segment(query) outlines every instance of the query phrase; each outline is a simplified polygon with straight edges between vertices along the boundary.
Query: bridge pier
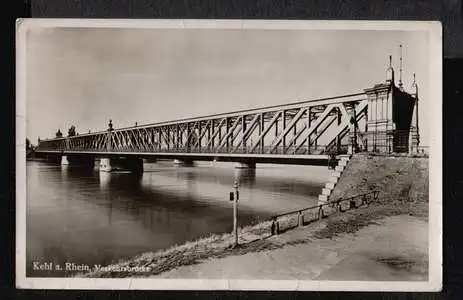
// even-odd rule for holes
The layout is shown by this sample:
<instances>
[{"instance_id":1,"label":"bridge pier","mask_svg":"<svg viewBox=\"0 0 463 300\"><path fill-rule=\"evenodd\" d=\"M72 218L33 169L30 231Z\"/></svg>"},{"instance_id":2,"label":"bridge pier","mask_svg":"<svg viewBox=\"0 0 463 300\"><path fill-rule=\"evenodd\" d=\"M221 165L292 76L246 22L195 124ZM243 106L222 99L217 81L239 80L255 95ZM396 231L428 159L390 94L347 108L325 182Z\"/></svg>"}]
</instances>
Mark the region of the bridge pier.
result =
<instances>
[{"instance_id":1,"label":"bridge pier","mask_svg":"<svg viewBox=\"0 0 463 300\"><path fill-rule=\"evenodd\" d=\"M253 162L249 163L240 162L236 162L235 165L235 169L255 169L256 167L256 163Z\"/></svg>"},{"instance_id":2,"label":"bridge pier","mask_svg":"<svg viewBox=\"0 0 463 300\"><path fill-rule=\"evenodd\" d=\"M61 165L69 165L69 161L67 155L63 155L61 158Z\"/></svg>"},{"instance_id":3,"label":"bridge pier","mask_svg":"<svg viewBox=\"0 0 463 300\"><path fill-rule=\"evenodd\" d=\"M175 163L173 164L177 166L188 167L193 167L194 165L194 161L192 160L188 160L174 159L173 163Z\"/></svg>"},{"instance_id":4,"label":"bridge pier","mask_svg":"<svg viewBox=\"0 0 463 300\"><path fill-rule=\"evenodd\" d=\"M143 173L143 160L139 158L100 158L99 172L104 172L127 171L135 173Z\"/></svg>"}]
</instances>

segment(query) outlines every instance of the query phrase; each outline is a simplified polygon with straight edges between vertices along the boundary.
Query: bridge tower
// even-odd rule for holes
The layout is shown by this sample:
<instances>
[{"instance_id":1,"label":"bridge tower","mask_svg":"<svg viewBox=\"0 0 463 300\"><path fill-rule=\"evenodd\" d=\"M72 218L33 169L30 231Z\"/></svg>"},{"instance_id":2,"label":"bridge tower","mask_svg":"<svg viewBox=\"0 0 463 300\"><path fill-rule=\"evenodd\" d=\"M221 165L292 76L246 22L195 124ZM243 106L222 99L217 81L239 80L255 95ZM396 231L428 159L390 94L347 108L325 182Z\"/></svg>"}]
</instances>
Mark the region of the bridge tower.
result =
<instances>
[{"instance_id":1,"label":"bridge tower","mask_svg":"<svg viewBox=\"0 0 463 300\"><path fill-rule=\"evenodd\" d=\"M389 65L386 71L386 82L374 85L374 87L364 90L367 96L368 105L366 129L366 139L367 151L371 152L392 153L406 153L411 151L411 148L417 149L417 135L419 143L419 135L415 134L411 135L412 127L413 112L417 102L417 96L407 93L403 88L401 77L396 87L394 69L392 66L392 56L389 56ZM416 136L412 140L411 136Z\"/></svg>"}]
</instances>

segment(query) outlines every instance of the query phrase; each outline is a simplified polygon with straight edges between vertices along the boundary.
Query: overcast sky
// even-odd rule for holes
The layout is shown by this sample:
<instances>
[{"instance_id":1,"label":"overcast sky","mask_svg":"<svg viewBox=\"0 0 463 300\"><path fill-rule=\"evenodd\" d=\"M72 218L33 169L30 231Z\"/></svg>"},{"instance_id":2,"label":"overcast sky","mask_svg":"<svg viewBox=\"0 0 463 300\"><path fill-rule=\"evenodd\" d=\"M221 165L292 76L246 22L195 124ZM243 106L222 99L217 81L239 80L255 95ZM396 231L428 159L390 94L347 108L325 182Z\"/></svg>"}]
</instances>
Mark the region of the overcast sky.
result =
<instances>
[{"instance_id":1,"label":"overcast sky","mask_svg":"<svg viewBox=\"0 0 463 300\"><path fill-rule=\"evenodd\" d=\"M82 133L106 129L110 117L115 128L141 124L243 109L359 92L385 80L388 57L392 53L398 79L399 59L399 44L403 44L404 85L408 90L412 82L412 73L415 72L420 89L420 126L423 145L428 145L428 129L426 125L429 78L429 51L427 32L369 31L336 31L229 29L135 29L38 28L29 30L27 41L27 135L35 145L38 137L44 138L53 137L58 128L65 134L72 124Z\"/></svg>"}]
</instances>

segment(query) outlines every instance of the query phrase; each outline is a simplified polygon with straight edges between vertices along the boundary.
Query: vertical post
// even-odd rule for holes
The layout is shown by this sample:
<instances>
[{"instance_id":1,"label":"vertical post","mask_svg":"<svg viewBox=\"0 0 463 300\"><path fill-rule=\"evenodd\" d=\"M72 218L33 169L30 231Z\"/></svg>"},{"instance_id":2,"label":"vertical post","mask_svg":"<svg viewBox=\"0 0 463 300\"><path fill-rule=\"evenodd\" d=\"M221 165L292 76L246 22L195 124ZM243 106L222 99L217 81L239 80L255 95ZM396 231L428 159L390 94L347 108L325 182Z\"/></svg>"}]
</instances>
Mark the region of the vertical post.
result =
<instances>
[{"instance_id":1,"label":"vertical post","mask_svg":"<svg viewBox=\"0 0 463 300\"><path fill-rule=\"evenodd\" d=\"M358 126L357 120L357 116L355 108L354 109L354 140L354 152L357 152L359 147L358 144L357 128Z\"/></svg>"},{"instance_id":2,"label":"vertical post","mask_svg":"<svg viewBox=\"0 0 463 300\"><path fill-rule=\"evenodd\" d=\"M349 209L355 209L356 207L356 203L354 198L353 198L349 200Z\"/></svg>"},{"instance_id":3,"label":"vertical post","mask_svg":"<svg viewBox=\"0 0 463 300\"><path fill-rule=\"evenodd\" d=\"M167 149L169 153L171 140L171 135L170 126L168 126L166 127L167 133Z\"/></svg>"},{"instance_id":4,"label":"vertical post","mask_svg":"<svg viewBox=\"0 0 463 300\"><path fill-rule=\"evenodd\" d=\"M213 119L212 121L211 119L210 124L208 128L207 138L207 142L209 146L210 149L210 146L211 132L211 128L213 128Z\"/></svg>"},{"instance_id":5,"label":"vertical post","mask_svg":"<svg viewBox=\"0 0 463 300\"><path fill-rule=\"evenodd\" d=\"M111 144L111 131L108 131L107 136L107 151L110 152L111 152L112 149Z\"/></svg>"},{"instance_id":6,"label":"vertical post","mask_svg":"<svg viewBox=\"0 0 463 300\"><path fill-rule=\"evenodd\" d=\"M169 142L170 144L169 149L174 148L175 148L175 138L174 136L175 132L175 128L172 126L169 127L168 136Z\"/></svg>"},{"instance_id":7,"label":"vertical post","mask_svg":"<svg viewBox=\"0 0 463 300\"><path fill-rule=\"evenodd\" d=\"M113 130L113 126L112 121L110 118L108 126L107 141L107 151L111 151L112 149L111 138L111 134Z\"/></svg>"},{"instance_id":8,"label":"vertical post","mask_svg":"<svg viewBox=\"0 0 463 300\"><path fill-rule=\"evenodd\" d=\"M355 107L354 105L353 112L353 113L350 120L349 127L349 137L348 154L353 154L355 151L356 153L356 138L357 140L356 131L356 112Z\"/></svg>"},{"instance_id":9,"label":"vertical post","mask_svg":"<svg viewBox=\"0 0 463 300\"><path fill-rule=\"evenodd\" d=\"M202 126L202 122L200 121L198 121L198 139L197 143L198 147L198 151L201 152L201 136Z\"/></svg>"},{"instance_id":10,"label":"vertical post","mask_svg":"<svg viewBox=\"0 0 463 300\"><path fill-rule=\"evenodd\" d=\"M184 132L184 128L182 128L179 133L179 147L177 148L182 149L184 148L183 140ZM182 151L184 151L183 149Z\"/></svg>"},{"instance_id":11,"label":"vertical post","mask_svg":"<svg viewBox=\"0 0 463 300\"><path fill-rule=\"evenodd\" d=\"M244 135L246 130L246 116L243 116L242 119L242 145L243 153L246 153L246 140Z\"/></svg>"},{"instance_id":12,"label":"vertical post","mask_svg":"<svg viewBox=\"0 0 463 300\"><path fill-rule=\"evenodd\" d=\"M155 144L155 142L154 129L150 129L152 130L149 130L149 137L150 141L150 145L154 150ZM122 144L123 146L123 141Z\"/></svg>"},{"instance_id":13,"label":"vertical post","mask_svg":"<svg viewBox=\"0 0 463 300\"><path fill-rule=\"evenodd\" d=\"M180 143L179 138L180 140L179 128L179 124L177 124L176 127L176 150L178 151Z\"/></svg>"},{"instance_id":14,"label":"vertical post","mask_svg":"<svg viewBox=\"0 0 463 300\"><path fill-rule=\"evenodd\" d=\"M272 220L271 229L271 233L272 237L274 235L278 235L279 233L279 223L277 219L277 217L273 217Z\"/></svg>"},{"instance_id":15,"label":"vertical post","mask_svg":"<svg viewBox=\"0 0 463 300\"><path fill-rule=\"evenodd\" d=\"M323 219L324 215L323 214L323 208L322 206L324 205L320 205L319 208L318 212L318 216L319 220Z\"/></svg>"},{"instance_id":16,"label":"vertical post","mask_svg":"<svg viewBox=\"0 0 463 300\"><path fill-rule=\"evenodd\" d=\"M112 121L110 118L108 126L107 141L107 146L106 144L107 149L105 150L110 151L112 150L111 143L111 133L113 130L113 126ZM67 138L66 140L69 142Z\"/></svg>"},{"instance_id":17,"label":"vertical post","mask_svg":"<svg viewBox=\"0 0 463 300\"><path fill-rule=\"evenodd\" d=\"M336 143L337 153L341 152L340 151L341 145L341 140L339 134L336 138ZM337 125L340 126L341 124L341 111L338 107L337 112ZM341 105L343 105L342 103Z\"/></svg>"},{"instance_id":18,"label":"vertical post","mask_svg":"<svg viewBox=\"0 0 463 300\"><path fill-rule=\"evenodd\" d=\"M369 135L368 130L368 113L370 104L369 102L367 111L365 113L365 119L364 136L364 141L363 141L365 149L362 151L368 152L369 147L368 146Z\"/></svg>"},{"instance_id":19,"label":"vertical post","mask_svg":"<svg viewBox=\"0 0 463 300\"><path fill-rule=\"evenodd\" d=\"M418 90L418 86L416 83L415 74L413 74L414 76L415 98L415 128L416 132L412 133L413 139L411 144L413 144L415 153L417 153L420 151L418 150L420 143L419 122L419 108L418 104L419 104Z\"/></svg>"},{"instance_id":20,"label":"vertical post","mask_svg":"<svg viewBox=\"0 0 463 300\"><path fill-rule=\"evenodd\" d=\"M237 247L238 245L238 235L237 212L238 214L237 209L238 194L239 196L238 189L238 183L236 179L234 183L235 194L233 206L233 229L235 240L234 246Z\"/></svg>"},{"instance_id":21,"label":"vertical post","mask_svg":"<svg viewBox=\"0 0 463 300\"><path fill-rule=\"evenodd\" d=\"M264 113L261 113L260 120L259 132L259 136L261 135L264 129L264 121L265 123L264 117ZM261 153L264 153L264 136L262 136L260 140Z\"/></svg>"},{"instance_id":22,"label":"vertical post","mask_svg":"<svg viewBox=\"0 0 463 300\"><path fill-rule=\"evenodd\" d=\"M284 132L286 128L286 110L283 110L282 121L282 132ZM286 135L284 135L282 140L283 152L284 154L284 150L286 147Z\"/></svg>"},{"instance_id":23,"label":"vertical post","mask_svg":"<svg viewBox=\"0 0 463 300\"><path fill-rule=\"evenodd\" d=\"M273 217L272 219L271 230L271 235L278 235L280 233L279 228L279 223L277 217Z\"/></svg>"},{"instance_id":24,"label":"vertical post","mask_svg":"<svg viewBox=\"0 0 463 300\"><path fill-rule=\"evenodd\" d=\"M309 130L311 125L311 108L310 106L307 110L307 129L305 130ZM310 154L310 146L311 142L310 135L308 135L307 138L307 154Z\"/></svg>"},{"instance_id":25,"label":"vertical post","mask_svg":"<svg viewBox=\"0 0 463 300\"><path fill-rule=\"evenodd\" d=\"M221 125L220 121L217 129L219 131L218 134L218 142L217 144L219 147L222 142L222 129L223 125Z\"/></svg>"},{"instance_id":26,"label":"vertical post","mask_svg":"<svg viewBox=\"0 0 463 300\"><path fill-rule=\"evenodd\" d=\"M417 148L419 145L419 108L418 104L419 102L418 93L416 93L416 98L415 102L416 110L416 115L415 119L416 125L415 124L416 130L416 134L418 138Z\"/></svg>"},{"instance_id":27,"label":"vertical post","mask_svg":"<svg viewBox=\"0 0 463 300\"><path fill-rule=\"evenodd\" d=\"M230 120L228 117L226 120L226 133L225 131L226 137L226 146L228 152L229 150L229 138L228 134L230 129Z\"/></svg>"},{"instance_id":28,"label":"vertical post","mask_svg":"<svg viewBox=\"0 0 463 300\"><path fill-rule=\"evenodd\" d=\"M319 126L315 128L314 127L313 136L314 136L313 143L314 145L313 150L314 148L317 152L318 146L318 130ZM315 113L314 116L315 117ZM315 120L315 118L313 119Z\"/></svg>"},{"instance_id":29,"label":"vertical post","mask_svg":"<svg viewBox=\"0 0 463 300\"><path fill-rule=\"evenodd\" d=\"M188 152L190 152L190 138L191 140L190 134L191 130L190 129L190 125L191 124L187 123L187 127L185 143L187 153Z\"/></svg>"},{"instance_id":30,"label":"vertical post","mask_svg":"<svg viewBox=\"0 0 463 300\"><path fill-rule=\"evenodd\" d=\"M375 126L373 144L373 152L377 152L378 136L378 97L379 97L377 92L375 95L376 96L374 104L374 126Z\"/></svg>"},{"instance_id":31,"label":"vertical post","mask_svg":"<svg viewBox=\"0 0 463 300\"><path fill-rule=\"evenodd\" d=\"M297 122L300 122L298 121L294 124L293 131L293 141L294 149L296 149L297 141L297 137L296 139L297 133ZM295 151L294 153L296 154Z\"/></svg>"},{"instance_id":32,"label":"vertical post","mask_svg":"<svg viewBox=\"0 0 463 300\"><path fill-rule=\"evenodd\" d=\"M65 143L63 151L64 150L70 150L69 142L69 138L67 137L65 139Z\"/></svg>"},{"instance_id":33,"label":"vertical post","mask_svg":"<svg viewBox=\"0 0 463 300\"><path fill-rule=\"evenodd\" d=\"M232 129L233 129L234 122L238 122L239 117L238 117L234 120L235 121L231 123L232 127L231 125L230 130L232 131L229 131L230 135L229 137L230 139L230 149L227 151L231 151L233 149L234 141L234 130L231 130Z\"/></svg>"}]
</instances>

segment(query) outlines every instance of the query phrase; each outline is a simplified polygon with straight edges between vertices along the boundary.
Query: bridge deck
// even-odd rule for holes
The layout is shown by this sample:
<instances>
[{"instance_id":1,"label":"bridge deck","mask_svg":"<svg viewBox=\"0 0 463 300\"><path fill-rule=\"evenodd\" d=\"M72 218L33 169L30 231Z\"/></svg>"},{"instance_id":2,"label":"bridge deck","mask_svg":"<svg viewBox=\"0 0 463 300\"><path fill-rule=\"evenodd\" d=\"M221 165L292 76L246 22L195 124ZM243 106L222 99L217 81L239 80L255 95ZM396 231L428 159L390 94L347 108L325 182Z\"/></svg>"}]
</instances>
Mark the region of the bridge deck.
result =
<instances>
[{"instance_id":1,"label":"bridge deck","mask_svg":"<svg viewBox=\"0 0 463 300\"><path fill-rule=\"evenodd\" d=\"M321 165L326 166L330 158L328 155L296 155L274 154L244 154L222 153L197 153L153 152L121 152L99 151L88 152L78 151L68 151L42 150L35 153L45 155L49 154L56 155L68 155L102 157L124 157L135 156L141 158L174 159L184 160L205 161L241 162L248 162L272 164L287 164L310 165Z\"/></svg>"}]
</instances>

